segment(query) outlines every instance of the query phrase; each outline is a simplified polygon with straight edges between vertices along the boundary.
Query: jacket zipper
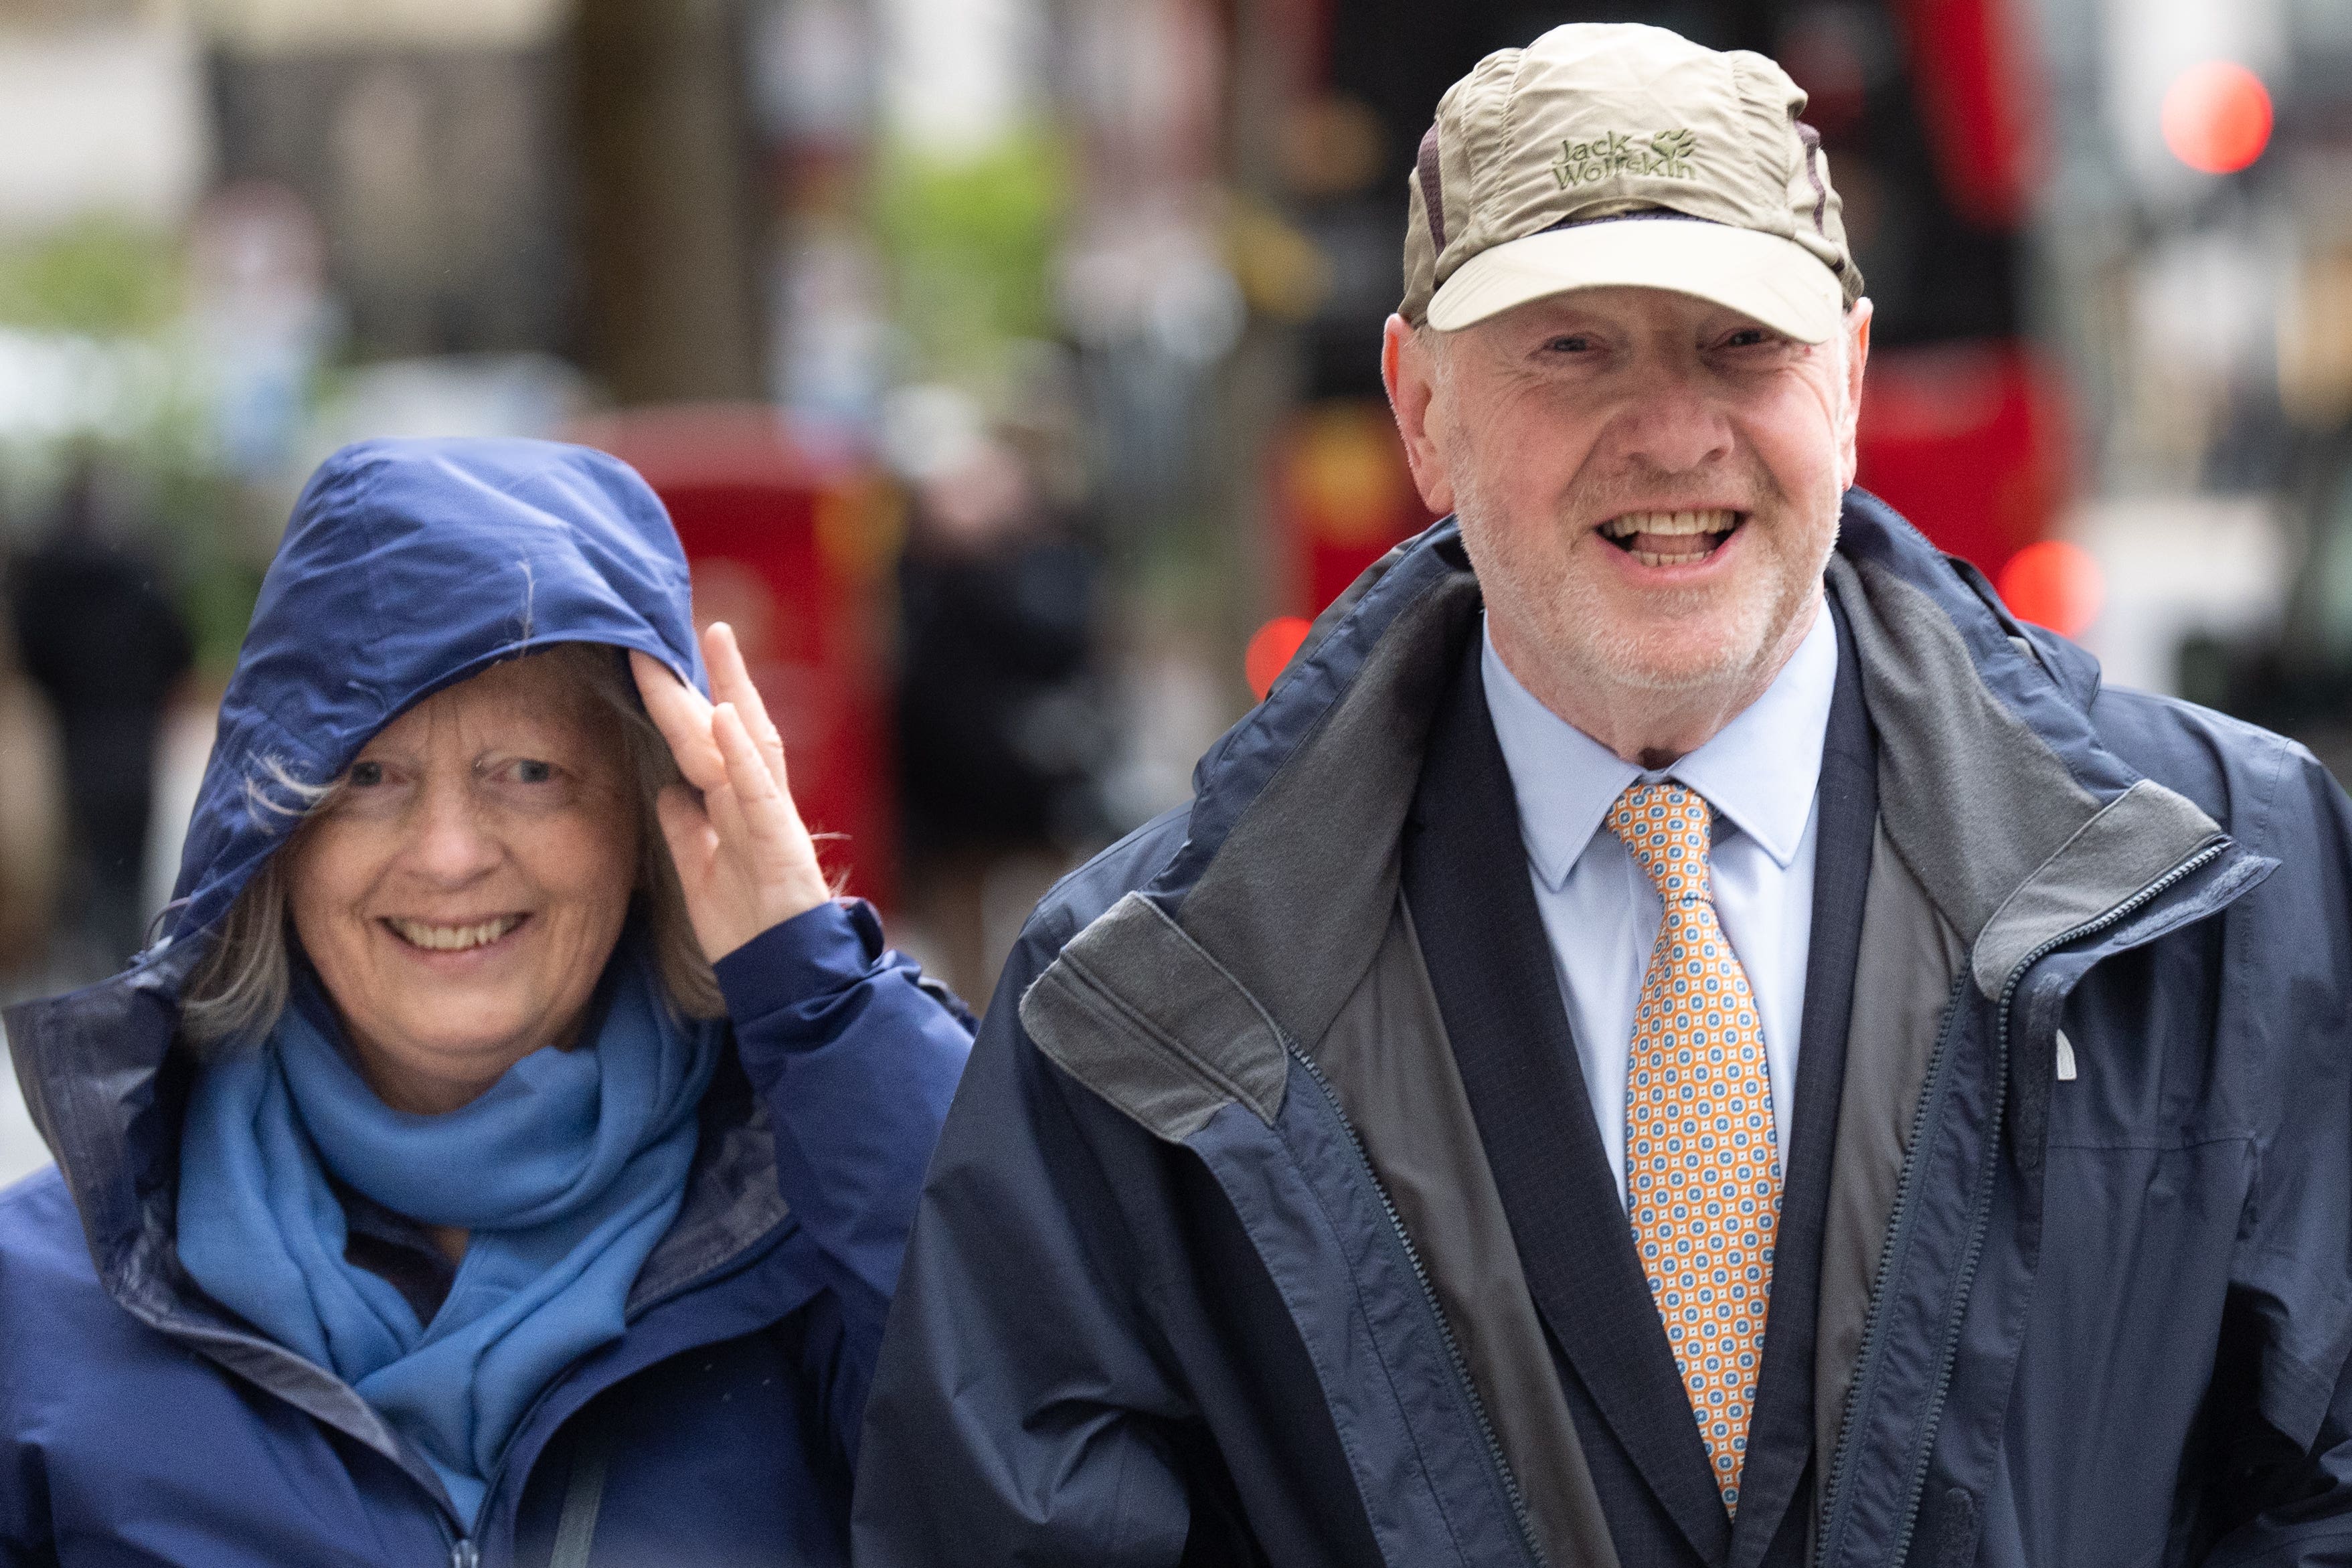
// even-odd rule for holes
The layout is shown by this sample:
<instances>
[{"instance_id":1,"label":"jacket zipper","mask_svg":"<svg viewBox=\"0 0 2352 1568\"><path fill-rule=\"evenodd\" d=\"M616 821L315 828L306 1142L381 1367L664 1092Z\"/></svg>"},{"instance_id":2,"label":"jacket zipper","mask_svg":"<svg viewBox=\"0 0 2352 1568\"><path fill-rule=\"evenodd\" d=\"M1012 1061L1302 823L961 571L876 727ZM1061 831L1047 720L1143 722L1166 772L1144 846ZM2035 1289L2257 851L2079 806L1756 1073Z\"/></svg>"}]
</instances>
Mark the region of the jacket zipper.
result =
<instances>
[{"instance_id":1,"label":"jacket zipper","mask_svg":"<svg viewBox=\"0 0 2352 1568\"><path fill-rule=\"evenodd\" d=\"M1936 1044L1911 1120L1894 1207L1872 1280L1864 1334L1856 1351L1855 1374L1847 1390L1837 1441L1827 1473L1822 1500L1832 1526L1851 1450L1853 1430L1862 1401L1864 1375L1880 1328L1886 1283L1897 1249L1892 1244L1907 1225L1916 1165L1921 1157L1926 1125L1937 1098L1935 1092L1948 1052L1950 1034L1969 979L1964 971L1957 981L1939 1021ZM1832 1527L1821 1531L1815 1568L1825 1568L1828 1551L1838 1531Z\"/></svg>"},{"instance_id":2,"label":"jacket zipper","mask_svg":"<svg viewBox=\"0 0 2352 1568\"><path fill-rule=\"evenodd\" d=\"M1994 1095L1989 1140L1994 1150L1972 1207L1970 1233L1954 1299L1958 1304L1966 1301L1982 1252L1998 1166L1997 1150L2001 1133L2009 1068L2011 1017L2014 998L2030 969L2055 949L2112 926L2221 855L2227 842L2218 841L2195 853L2136 894L2101 915L2040 945L2011 968L1998 1001ZM1955 1312L1948 1322L1937 1361L1939 1371L1923 1429L1923 1452L1908 1485L1908 1494L1892 1561L1902 1562L1916 1525L1934 1439L1950 1385L1962 1314Z\"/></svg>"},{"instance_id":3,"label":"jacket zipper","mask_svg":"<svg viewBox=\"0 0 2352 1568\"><path fill-rule=\"evenodd\" d=\"M1390 1195L1371 1166L1358 1132L1345 1112L1319 1065L1286 1034L1286 1050L1299 1062L1325 1097L1348 1142L1359 1171L1375 1193L1422 1292L1459 1385L1472 1410L1491 1462L1506 1493L1528 1559L1539 1568L1546 1563L1524 1495L1507 1459L1489 1415L1471 1376L1465 1355L1444 1313L1424 1264Z\"/></svg>"},{"instance_id":4,"label":"jacket zipper","mask_svg":"<svg viewBox=\"0 0 2352 1568\"><path fill-rule=\"evenodd\" d=\"M1994 1093L1987 1139L1994 1152L1971 1205L1969 1234L1952 1299L1964 1309L1982 1254L2005 1113L2012 1004L2027 972L2055 949L2113 926L2217 859L2230 847L2224 839L2207 845L2129 897L2093 918L2044 941L2011 967L1997 1002ZM1963 1311L1949 1313L1937 1354L1937 1376L1927 1407L1919 1455L1906 1481L1906 1500L1889 1563L1903 1563L1915 1531L1937 1432L1951 1381ZM1921 1156L1923 1123L1932 1097L1923 1089L1888 1234L1872 1285L1872 1301L1856 1366L1865 1364L1879 1329L1883 1286L1895 1248L1890 1244L1906 1220L1915 1165ZM1833 1502L1846 1466L1861 1383L1859 1375L1849 1392L1825 1496ZM1970 979L1964 970L1949 1004L1929 1082L1940 1067L1948 1041L1950 1020ZM1816 1568L1824 1564L1834 1531L1822 1533Z\"/></svg>"}]
</instances>

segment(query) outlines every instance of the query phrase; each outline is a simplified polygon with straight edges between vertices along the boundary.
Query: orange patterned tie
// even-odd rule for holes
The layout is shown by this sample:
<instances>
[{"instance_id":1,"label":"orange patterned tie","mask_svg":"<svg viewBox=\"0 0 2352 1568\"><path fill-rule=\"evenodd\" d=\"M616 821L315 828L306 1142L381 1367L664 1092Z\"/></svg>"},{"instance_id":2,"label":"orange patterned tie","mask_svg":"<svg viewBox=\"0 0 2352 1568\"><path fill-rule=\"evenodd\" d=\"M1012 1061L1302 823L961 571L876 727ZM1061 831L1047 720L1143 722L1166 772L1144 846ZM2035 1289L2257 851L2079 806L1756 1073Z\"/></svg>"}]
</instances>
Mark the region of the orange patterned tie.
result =
<instances>
[{"instance_id":1,"label":"orange patterned tie","mask_svg":"<svg viewBox=\"0 0 2352 1568\"><path fill-rule=\"evenodd\" d=\"M1665 909L1643 981L1631 1043L1626 1100L1626 1166L1630 1214L1637 1244L1727 1508L1736 1515L1742 1464L1758 1383L1781 1183L1767 1059L1754 996L1713 905L1708 870L1710 807L1682 784L1635 784L1619 797L1607 823L1657 886Z\"/></svg>"}]
</instances>

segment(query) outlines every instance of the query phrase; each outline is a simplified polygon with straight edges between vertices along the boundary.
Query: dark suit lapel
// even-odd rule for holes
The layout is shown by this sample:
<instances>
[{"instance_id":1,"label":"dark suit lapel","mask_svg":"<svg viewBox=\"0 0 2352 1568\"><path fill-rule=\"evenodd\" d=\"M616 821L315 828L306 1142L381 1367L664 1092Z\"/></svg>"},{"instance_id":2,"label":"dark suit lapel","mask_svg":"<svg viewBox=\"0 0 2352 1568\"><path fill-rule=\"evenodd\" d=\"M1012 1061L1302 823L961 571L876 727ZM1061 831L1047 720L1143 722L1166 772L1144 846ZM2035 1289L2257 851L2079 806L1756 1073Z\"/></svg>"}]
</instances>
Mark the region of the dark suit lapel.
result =
<instances>
[{"instance_id":1,"label":"dark suit lapel","mask_svg":"<svg viewBox=\"0 0 2352 1568\"><path fill-rule=\"evenodd\" d=\"M1705 1563L1724 1563L1732 1534L1593 1120L1528 874L1512 788L1483 694L1479 638L1471 638L1453 693L1433 730L1403 849L1403 883L1440 1009L1537 1305L1551 1333L1643 1479Z\"/></svg>"},{"instance_id":2,"label":"dark suit lapel","mask_svg":"<svg viewBox=\"0 0 2352 1568\"><path fill-rule=\"evenodd\" d=\"M1854 977L1877 810L1875 747L1862 697L1853 638L1832 600L1830 612L1838 618L1839 659L1819 787L1814 894L1795 1094L1794 1139L1784 1159L1784 1188L1757 1405L1743 1469L1740 1506L1731 1544L1729 1568L1758 1568L1801 1487L1812 1446L1814 1339L1820 1264Z\"/></svg>"}]
</instances>

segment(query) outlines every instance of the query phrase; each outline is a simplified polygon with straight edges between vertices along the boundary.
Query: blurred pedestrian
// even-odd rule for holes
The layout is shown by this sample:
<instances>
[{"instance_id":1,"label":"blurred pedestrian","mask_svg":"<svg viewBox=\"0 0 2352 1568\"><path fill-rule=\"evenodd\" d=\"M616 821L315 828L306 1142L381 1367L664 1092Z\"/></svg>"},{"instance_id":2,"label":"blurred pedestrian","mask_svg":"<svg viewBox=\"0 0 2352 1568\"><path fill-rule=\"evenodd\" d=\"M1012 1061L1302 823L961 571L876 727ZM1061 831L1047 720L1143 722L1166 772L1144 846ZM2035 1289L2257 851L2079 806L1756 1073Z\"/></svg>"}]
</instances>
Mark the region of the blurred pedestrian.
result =
<instances>
[{"instance_id":1,"label":"blurred pedestrian","mask_svg":"<svg viewBox=\"0 0 2352 1568\"><path fill-rule=\"evenodd\" d=\"M5 598L0 598L0 989L12 977L32 974L47 957L58 902L66 827L62 764L55 718L43 696L22 674Z\"/></svg>"},{"instance_id":2,"label":"blurred pedestrian","mask_svg":"<svg viewBox=\"0 0 2352 1568\"><path fill-rule=\"evenodd\" d=\"M0 1563L842 1563L863 1400L919 1176L968 1045L969 1019L882 944L870 909L832 897L785 784L781 744L725 626L691 632L686 563L661 505L633 472L604 455L539 442L375 443L345 449L313 476L269 573L223 709L165 936L113 981L8 1014L19 1075L58 1166L0 1197Z\"/></svg>"},{"instance_id":3,"label":"blurred pedestrian","mask_svg":"<svg viewBox=\"0 0 2352 1568\"><path fill-rule=\"evenodd\" d=\"M1053 510L1019 448L1003 439L984 438L919 484L900 573L902 645L898 708L900 806L907 855L908 912L929 935L952 985L965 995L986 996L1028 906L1075 862L1076 845L1100 841L1099 769L1105 732L1093 685L1097 565L1094 553Z\"/></svg>"},{"instance_id":4,"label":"blurred pedestrian","mask_svg":"<svg viewBox=\"0 0 2352 1568\"><path fill-rule=\"evenodd\" d=\"M70 833L65 920L79 939L72 961L100 974L142 946L147 915L142 898L158 729L166 700L193 662L189 631L152 554L124 520L104 516L107 471L87 457L73 468L47 537L15 564L10 592L25 672L47 699L62 739Z\"/></svg>"},{"instance_id":5,"label":"blurred pedestrian","mask_svg":"<svg viewBox=\"0 0 2352 1568\"><path fill-rule=\"evenodd\" d=\"M1385 329L1383 372L1418 486L1443 521L1366 574L1268 697L1202 760L1197 798L1066 880L1034 915L982 1032L928 1180L868 1416L855 1527L861 1564L2041 1564L2336 1561L2352 1506L2352 804L2301 747L2174 700L2106 689L2080 649L2011 617L1980 579L1850 483L1870 317L1801 91L1768 58L1707 51L1651 26L1576 25L1486 58L1443 98L1410 181L1404 300Z\"/></svg>"}]
</instances>

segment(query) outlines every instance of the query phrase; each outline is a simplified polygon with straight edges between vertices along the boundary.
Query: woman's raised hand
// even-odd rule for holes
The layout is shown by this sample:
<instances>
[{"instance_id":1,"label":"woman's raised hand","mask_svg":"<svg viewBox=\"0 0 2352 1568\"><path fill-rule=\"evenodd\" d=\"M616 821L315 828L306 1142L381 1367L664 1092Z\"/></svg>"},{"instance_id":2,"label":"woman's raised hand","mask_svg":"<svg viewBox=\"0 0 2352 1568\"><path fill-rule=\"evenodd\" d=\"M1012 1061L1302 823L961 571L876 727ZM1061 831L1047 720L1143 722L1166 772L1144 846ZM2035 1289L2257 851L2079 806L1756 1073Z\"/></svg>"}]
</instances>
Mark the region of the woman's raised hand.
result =
<instances>
[{"instance_id":1,"label":"woman's raised hand","mask_svg":"<svg viewBox=\"0 0 2352 1568\"><path fill-rule=\"evenodd\" d=\"M664 790L658 803L660 822L683 887L689 917L706 956L714 962L771 927L814 907L832 895L810 837L790 793L781 737L749 676L730 627L715 622L703 633L703 650L717 703L709 702L660 663L637 651L629 655L639 693L693 791L675 785Z\"/></svg>"}]
</instances>

